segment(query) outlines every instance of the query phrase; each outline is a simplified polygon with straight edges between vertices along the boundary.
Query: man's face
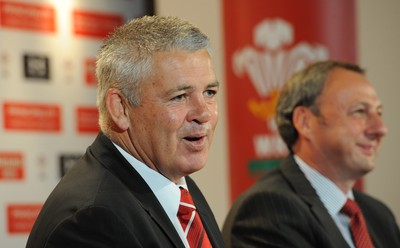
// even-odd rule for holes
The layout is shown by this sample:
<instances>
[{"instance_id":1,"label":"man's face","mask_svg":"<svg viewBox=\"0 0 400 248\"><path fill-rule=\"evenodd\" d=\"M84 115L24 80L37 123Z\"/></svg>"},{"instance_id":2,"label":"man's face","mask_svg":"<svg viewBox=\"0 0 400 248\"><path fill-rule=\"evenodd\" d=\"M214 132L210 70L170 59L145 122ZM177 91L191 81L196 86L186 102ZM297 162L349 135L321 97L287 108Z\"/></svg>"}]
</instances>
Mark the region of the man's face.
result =
<instances>
[{"instance_id":1,"label":"man's face","mask_svg":"<svg viewBox=\"0 0 400 248\"><path fill-rule=\"evenodd\" d=\"M176 51L160 52L155 55L155 62L150 78L143 83L140 106L129 108L130 127L128 131L131 142L140 160L152 168L158 171L173 181L203 168L207 161L209 148L211 144L218 117L216 96L219 86L211 62L210 57L206 49L194 52Z\"/></svg>"},{"instance_id":2,"label":"man's face","mask_svg":"<svg viewBox=\"0 0 400 248\"><path fill-rule=\"evenodd\" d=\"M312 136L311 141L315 150L315 156L319 162L331 166L330 172L337 173L333 177L337 176L341 178L355 179L374 169L374 162L382 137L388 132L382 121L382 106L373 87L366 79L363 75L347 70L340 68L336 68L328 76L326 85L317 101L320 111L320 115L314 117L312 124Z\"/></svg>"}]
</instances>

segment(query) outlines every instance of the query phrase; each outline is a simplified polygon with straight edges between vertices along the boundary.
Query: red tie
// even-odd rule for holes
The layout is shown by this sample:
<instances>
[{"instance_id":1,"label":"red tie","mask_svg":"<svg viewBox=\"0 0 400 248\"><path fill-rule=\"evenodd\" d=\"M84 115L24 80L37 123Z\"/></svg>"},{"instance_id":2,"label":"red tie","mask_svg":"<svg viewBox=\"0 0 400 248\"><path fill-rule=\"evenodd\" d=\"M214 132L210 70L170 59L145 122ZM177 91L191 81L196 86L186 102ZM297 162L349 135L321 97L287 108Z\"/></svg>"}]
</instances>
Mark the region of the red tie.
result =
<instances>
[{"instance_id":1,"label":"red tie","mask_svg":"<svg viewBox=\"0 0 400 248\"><path fill-rule=\"evenodd\" d=\"M177 215L179 220L181 223L184 232L188 242L191 248L210 248L212 247L209 240L206 232L205 231L200 218L197 212L192 199L189 192L185 188L180 187L181 193L181 198Z\"/></svg>"},{"instance_id":2,"label":"red tie","mask_svg":"<svg viewBox=\"0 0 400 248\"><path fill-rule=\"evenodd\" d=\"M373 248L372 242L369 235L363 215L360 208L359 207L356 202L350 199L347 199L347 200L341 211L350 217L350 227L354 242L355 242L355 247L358 248Z\"/></svg>"}]
</instances>

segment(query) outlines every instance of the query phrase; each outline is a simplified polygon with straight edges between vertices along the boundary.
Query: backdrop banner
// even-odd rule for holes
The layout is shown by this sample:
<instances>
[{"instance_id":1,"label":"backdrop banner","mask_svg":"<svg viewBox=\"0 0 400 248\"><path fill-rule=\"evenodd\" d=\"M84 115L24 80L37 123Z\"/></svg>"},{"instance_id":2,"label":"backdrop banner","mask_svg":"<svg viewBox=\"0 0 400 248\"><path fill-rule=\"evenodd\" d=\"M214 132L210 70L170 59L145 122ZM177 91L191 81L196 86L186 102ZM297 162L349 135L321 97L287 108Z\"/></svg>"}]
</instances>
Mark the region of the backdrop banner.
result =
<instances>
[{"instance_id":1,"label":"backdrop banner","mask_svg":"<svg viewBox=\"0 0 400 248\"><path fill-rule=\"evenodd\" d=\"M0 247L25 247L27 237L44 201L56 184L65 173L84 152L94 139L99 129L96 102L95 58L103 38L116 27L131 19L145 14L145 0L126 1L102 0L0 0L0 197Z\"/></svg>"},{"instance_id":2,"label":"backdrop banner","mask_svg":"<svg viewBox=\"0 0 400 248\"><path fill-rule=\"evenodd\" d=\"M313 62L330 58L340 60L352 62L356 62L356 43L355 0L305 0L301 1L285 0L278 1L270 0L223 0L224 15L226 83L227 95L228 127L228 140L231 198L233 200L253 183L259 176L270 168L278 166L281 158L288 154L287 148L279 136L274 120L276 102L283 85L291 75Z\"/></svg>"}]
</instances>

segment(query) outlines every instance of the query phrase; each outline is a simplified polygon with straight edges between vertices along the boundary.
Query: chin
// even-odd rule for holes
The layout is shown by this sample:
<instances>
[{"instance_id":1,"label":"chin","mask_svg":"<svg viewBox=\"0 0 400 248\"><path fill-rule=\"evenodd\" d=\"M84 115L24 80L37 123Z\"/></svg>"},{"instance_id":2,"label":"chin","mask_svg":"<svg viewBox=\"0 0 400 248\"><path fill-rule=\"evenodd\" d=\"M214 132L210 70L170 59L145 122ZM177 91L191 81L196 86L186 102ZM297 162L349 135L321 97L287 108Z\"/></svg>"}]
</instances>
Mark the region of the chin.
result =
<instances>
[{"instance_id":1,"label":"chin","mask_svg":"<svg viewBox=\"0 0 400 248\"><path fill-rule=\"evenodd\" d=\"M186 169L187 169L186 172L187 175L194 173L198 171L199 171L205 167L205 165L195 165L191 164L187 166Z\"/></svg>"},{"instance_id":2,"label":"chin","mask_svg":"<svg viewBox=\"0 0 400 248\"><path fill-rule=\"evenodd\" d=\"M372 171L375 167L374 164L366 164L366 166L362 167L361 172L363 175L363 176L367 174Z\"/></svg>"}]
</instances>

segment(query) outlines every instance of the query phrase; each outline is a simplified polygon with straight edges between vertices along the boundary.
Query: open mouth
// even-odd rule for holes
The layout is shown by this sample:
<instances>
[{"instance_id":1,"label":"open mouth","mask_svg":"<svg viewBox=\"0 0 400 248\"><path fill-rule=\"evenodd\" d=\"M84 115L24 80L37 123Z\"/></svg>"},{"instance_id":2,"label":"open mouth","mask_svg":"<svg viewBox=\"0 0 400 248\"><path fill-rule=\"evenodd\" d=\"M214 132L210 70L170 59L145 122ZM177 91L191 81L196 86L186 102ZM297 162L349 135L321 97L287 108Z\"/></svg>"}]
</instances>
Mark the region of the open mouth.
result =
<instances>
[{"instance_id":1,"label":"open mouth","mask_svg":"<svg viewBox=\"0 0 400 248\"><path fill-rule=\"evenodd\" d=\"M199 135L187 136L183 138L187 146L185 147L188 149L192 152L196 152L203 151L207 146L207 135L201 134L197 134Z\"/></svg>"},{"instance_id":2,"label":"open mouth","mask_svg":"<svg viewBox=\"0 0 400 248\"><path fill-rule=\"evenodd\" d=\"M203 136L199 137L185 137L184 139L191 142L199 141L202 137L203 139Z\"/></svg>"}]
</instances>

